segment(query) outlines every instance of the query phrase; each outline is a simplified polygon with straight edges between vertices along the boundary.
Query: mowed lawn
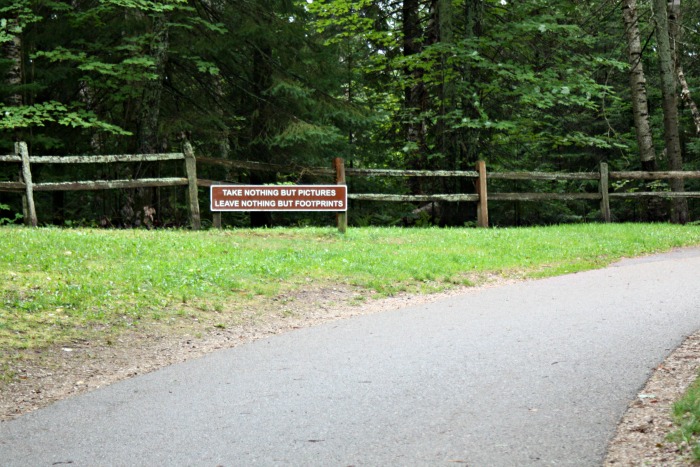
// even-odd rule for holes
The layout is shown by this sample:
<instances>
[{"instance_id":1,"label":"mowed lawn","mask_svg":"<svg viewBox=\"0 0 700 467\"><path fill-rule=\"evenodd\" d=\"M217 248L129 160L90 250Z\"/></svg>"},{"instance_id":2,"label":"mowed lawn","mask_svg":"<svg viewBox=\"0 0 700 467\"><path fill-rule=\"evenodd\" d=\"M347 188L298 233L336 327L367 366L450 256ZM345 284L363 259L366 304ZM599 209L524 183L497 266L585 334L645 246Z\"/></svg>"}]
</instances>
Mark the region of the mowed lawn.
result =
<instances>
[{"instance_id":1,"label":"mowed lawn","mask_svg":"<svg viewBox=\"0 0 700 467\"><path fill-rule=\"evenodd\" d=\"M114 333L147 322L176 323L195 314L204 320L225 314L236 314L260 297L273 297L305 288L319 288L342 284L375 292L373 296L386 296L402 292L429 293L456 286L472 285L493 274L508 277L542 277L601 267L622 257L637 256L700 243L700 227L663 224L584 224L529 228L489 229L446 229L352 228L344 235L331 228L240 229L219 231L153 230L115 230L0 227L0 354L19 349L40 349L96 331Z\"/></svg>"}]
</instances>

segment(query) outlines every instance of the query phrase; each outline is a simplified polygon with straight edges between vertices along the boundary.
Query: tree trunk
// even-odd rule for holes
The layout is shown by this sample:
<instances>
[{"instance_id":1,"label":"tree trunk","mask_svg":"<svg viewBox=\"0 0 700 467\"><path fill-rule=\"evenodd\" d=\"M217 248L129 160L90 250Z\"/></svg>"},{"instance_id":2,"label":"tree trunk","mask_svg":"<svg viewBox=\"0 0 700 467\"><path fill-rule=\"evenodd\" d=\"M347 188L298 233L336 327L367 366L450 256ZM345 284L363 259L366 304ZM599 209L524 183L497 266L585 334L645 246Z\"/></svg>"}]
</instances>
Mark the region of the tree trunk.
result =
<instances>
[{"instance_id":1,"label":"tree trunk","mask_svg":"<svg viewBox=\"0 0 700 467\"><path fill-rule=\"evenodd\" d=\"M431 7L431 19L428 29L428 43L432 45L438 43L442 46L438 63L441 83L437 88L438 98L437 120L432 129L435 140L435 145L441 155L439 168L449 170L458 170L460 146L457 132L445 118L457 107L457 92L454 74L448 62L453 53L454 41L454 26L455 14L452 0L432 0ZM466 206L473 204L458 202L435 206L432 212L433 218L439 217L439 225L462 226L467 220L467 211ZM434 182L438 191L445 193L464 193L464 180L456 178L443 178ZM433 163L431 168L437 168Z\"/></svg>"},{"instance_id":2,"label":"tree trunk","mask_svg":"<svg viewBox=\"0 0 700 467\"><path fill-rule=\"evenodd\" d=\"M423 70L417 65L416 67L407 67L404 72L408 82L404 90L405 126L405 136L407 152L406 157L406 168L416 170L426 169L426 131L423 113L427 104L427 95L423 78ZM402 7L403 25L402 29L403 35L403 55L407 58L413 57L422 51L422 44L423 34L420 21L419 6L419 0L405 0ZM412 194L419 194L423 191L420 182L420 178L410 178L409 187Z\"/></svg>"},{"instance_id":3,"label":"tree trunk","mask_svg":"<svg viewBox=\"0 0 700 467\"><path fill-rule=\"evenodd\" d=\"M154 20L153 31L153 38L150 46L149 55L154 61L154 72L158 78L144 82L139 119L139 131L138 152L144 154L156 153L159 146L159 116L164 77L169 47L169 33L167 19L164 15L160 15Z\"/></svg>"},{"instance_id":4,"label":"tree trunk","mask_svg":"<svg viewBox=\"0 0 700 467\"><path fill-rule=\"evenodd\" d=\"M479 158L480 149L482 137L482 130L477 128L462 130L459 140L461 148L460 155L460 160L458 166L459 170L471 170ZM461 19L464 23L464 31L465 37L480 37L483 33L483 21L485 9L483 0L464 0L462 7L462 17ZM465 94L462 98L462 107L465 115L476 119L480 118L478 110L474 108L473 96ZM478 70L466 64L463 74L462 80L466 82L478 82L484 78L478 75Z\"/></svg>"},{"instance_id":5,"label":"tree trunk","mask_svg":"<svg viewBox=\"0 0 700 467\"><path fill-rule=\"evenodd\" d=\"M678 79L681 86L681 97L682 99L690 109L693 120L695 126L696 134L700 136L700 111L697 105L693 99L686 79L683 71L682 67L679 66L677 70Z\"/></svg>"},{"instance_id":6,"label":"tree trunk","mask_svg":"<svg viewBox=\"0 0 700 467\"><path fill-rule=\"evenodd\" d=\"M642 51L638 21L636 0L624 0L622 8L624 22L626 31L628 54L628 59L630 66L629 78L635 128L642 170L647 171L656 171L656 160L649 117L646 83L642 59Z\"/></svg>"},{"instance_id":7,"label":"tree trunk","mask_svg":"<svg viewBox=\"0 0 700 467\"><path fill-rule=\"evenodd\" d=\"M10 92L4 99L4 103L9 106L18 107L23 104L23 97L19 90L22 83L22 42L19 35L15 35L11 40L2 44L1 47L2 57L6 59L9 63L9 68L5 80ZM0 193L0 204L11 198L4 193ZM19 141L21 137L18 131L15 131L14 137L15 141ZM18 24L16 18L8 19L8 23ZM26 196L23 196L23 202L26 206ZM22 179L21 170L18 178ZM25 219L26 223L30 219ZM10 30L14 28L7 28Z\"/></svg>"},{"instance_id":8,"label":"tree trunk","mask_svg":"<svg viewBox=\"0 0 700 467\"><path fill-rule=\"evenodd\" d=\"M451 0L437 0L440 30L440 42L454 44L454 36L458 34L466 38L481 37L484 8L484 0L465 0L458 11ZM457 170L472 170L478 158L480 146L480 129L463 129L445 128L441 139L443 147L442 151L446 154L449 165L448 169ZM467 116L476 117L478 113L473 106L473 98L466 94L460 95L456 90L458 81L466 82L477 81L477 71L468 65L464 65L455 81L446 81L442 88L443 113L447 114L457 108L462 109ZM443 209L444 217L441 224L459 226L477 217L476 204L467 202L447 203ZM474 181L464 178L444 179L445 193L469 193L475 190ZM447 62L449 55L445 54L441 63L448 76L453 75Z\"/></svg>"},{"instance_id":9,"label":"tree trunk","mask_svg":"<svg viewBox=\"0 0 700 467\"><path fill-rule=\"evenodd\" d=\"M22 82L22 68L21 51L22 47L21 38L16 35L9 41L3 44L2 49L3 57L8 60L10 65L6 77L6 82L11 91L9 95L5 99L5 103L10 106L21 106L23 102L22 95L18 90Z\"/></svg>"},{"instance_id":10,"label":"tree trunk","mask_svg":"<svg viewBox=\"0 0 700 467\"><path fill-rule=\"evenodd\" d=\"M269 125L272 118L272 110L266 94L272 84L272 68L270 64L272 53L272 47L266 44L262 44L254 48L253 57L253 68L252 73L254 94L257 100L256 110L252 118L251 127L252 135L250 149L252 159L258 162L268 163L272 161L270 149L266 141L268 134L267 125ZM268 227L272 225L272 217L269 211L250 211L250 218L251 227ZM274 183L276 179L276 174L272 172L250 172L250 184L259 184Z\"/></svg>"},{"instance_id":11,"label":"tree trunk","mask_svg":"<svg viewBox=\"0 0 700 467\"><path fill-rule=\"evenodd\" d=\"M677 92L674 54L676 50L676 37L670 37L671 28L669 24L672 20L675 24L678 18L674 13L675 7L670 10L671 15L667 16L666 0L654 0L654 19L656 27L656 33L662 91L662 103L664 118L664 124L665 146L671 170L682 170L682 157L679 133ZM672 211L671 222L685 224L688 218L688 205L686 199L673 199L672 204ZM671 191L678 192L685 191L683 179L670 179Z\"/></svg>"},{"instance_id":12,"label":"tree trunk","mask_svg":"<svg viewBox=\"0 0 700 467\"><path fill-rule=\"evenodd\" d=\"M153 60L156 78L145 82L141 98L138 128L138 154L151 154L161 151L162 143L159 129L161 100L169 49L169 35L168 18L164 13L154 18L152 30L152 38L148 53L149 57ZM137 197L135 209L136 225L143 223L149 224L152 220L154 214L158 217L161 206L154 207L158 198L158 188L142 188L137 191ZM137 176L158 176L160 162L154 163L142 163L137 170Z\"/></svg>"}]
</instances>

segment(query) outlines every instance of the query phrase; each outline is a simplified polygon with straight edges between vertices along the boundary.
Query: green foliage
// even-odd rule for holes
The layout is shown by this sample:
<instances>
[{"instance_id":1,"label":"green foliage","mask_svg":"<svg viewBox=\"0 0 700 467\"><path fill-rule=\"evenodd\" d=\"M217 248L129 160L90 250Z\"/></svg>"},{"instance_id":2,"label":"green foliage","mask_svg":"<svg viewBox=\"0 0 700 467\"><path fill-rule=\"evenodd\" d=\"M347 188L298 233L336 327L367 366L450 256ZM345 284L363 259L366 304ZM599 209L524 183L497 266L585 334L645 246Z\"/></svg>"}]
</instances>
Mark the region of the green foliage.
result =
<instances>
[{"instance_id":1,"label":"green foliage","mask_svg":"<svg viewBox=\"0 0 700 467\"><path fill-rule=\"evenodd\" d=\"M0 226L14 223L22 219L23 215L20 213L15 213L15 214L14 218L10 218L0 215ZM0 211L7 211L11 209L10 205L0 203Z\"/></svg>"},{"instance_id":2,"label":"green foliage","mask_svg":"<svg viewBox=\"0 0 700 467\"><path fill-rule=\"evenodd\" d=\"M29 106L6 106L0 105L0 114L3 118L0 122L0 130L15 130L21 128L42 127L49 123L54 122L60 125L73 127L88 128L94 131L106 131L113 134L124 135L130 135L131 133L111 124L102 121L92 112L80 109L71 110L60 102L50 101Z\"/></svg>"},{"instance_id":3,"label":"green foliage","mask_svg":"<svg viewBox=\"0 0 700 467\"><path fill-rule=\"evenodd\" d=\"M0 6L0 44L14 40L27 26L42 19L32 10L30 1L24 0L13 0L8 6Z\"/></svg>"},{"instance_id":4,"label":"green foliage","mask_svg":"<svg viewBox=\"0 0 700 467\"><path fill-rule=\"evenodd\" d=\"M681 451L685 451L689 453L694 462L700 461L700 378L698 378L687 390L683 397L673 405L672 412L673 417L678 429L669 435L669 439L679 444Z\"/></svg>"},{"instance_id":5,"label":"green foliage","mask_svg":"<svg viewBox=\"0 0 700 467\"><path fill-rule=\"evenodd\" d=\"M193 0L109 0L97 2L17 1L0 6L0 44L19 44L22 57L0 56L0 76L21 67L21 81L1 81L0 146L9 147L18 137L28 141L33 153L121 153L176 149L183 134L189 135L200 155L303 166L327 166L333 157L343 157L352 167L448 169L471 169L477 159L487 160L489 167L519 170L593 171L602 160L615 169L639 169L629 94L628 67L619 2L542 0L522 2L493 0L433 0L402 3L336 0L198 2ZM654 42L651 38L642 58L647 73L657 154L663 155L663 131ZM680 58L692 92L698 87L700 35L685 33ZM697 167L700 149L692 118L684 105L681 120L687 167ZM577 208L561 203L552 214L527 206L522 215L534 219L586 219ZM429 182L390 182L386 188L396 193L430 191ZM246 172L235 174L211 171L206 177L247 182L263 175ZM700 6L684 1L683 21L690 26L700 21ZM403 206L395 213L367 213L362 219L384 219L389 224L401 221ZM653 37L648 15L639 17L643 38ZM454 192L466 190L466 185L445 183L438 188ZM639 218L632 206L621 213L623 219ZM462 225L467 219L452 215L450 225ZM415 24L407 24L405 15L415 15ZM659 168L666 168L667 161L659 156Z\"/></svg>"},{"instance_id":6,"label":"green foliage","mask_svg":"<svg viewBox=\"0 0 700 467\"><path fill-rule=\"evenodd\" d=\"M133 9L145 12L154 13L172 12L180 5L187 5L187 0L172 0L153 2L155 1L141 0L107 0L102 2L104 5L108 5L125 8L126 9Z\"/></svg>"},{"instance_id":7,"label":"green foliage","mask_svg":"<svg viewBox=\"0 0 700 467\"><path fill-rule=\"evenodd\" d=\"M310 4L310 9L318 18L315 24L331 43L373 51L373 55L352 55L361 86L382 86L399 96L408 88L425 90L428 106L418 110L394 105L391 125L394 129L410 124L424 127L423 143L406 141L404 132L394 131L389 141L403 158L420 151L426 168L459 169L479 158L494 161L512 159L513 148L529 157L555 152L570 153L586 148L590 151L626 151L630 146L602 125L582 125L582 121L598 121L604 109L618 102L617 90L601 79L601 70L623 71L626 67L621 56L612 56L599 46L604 38L590 34L580 26L591 15L569 2L456 2L439 17L440 26L428 9L418 8L423 22L444 29L438 32L426 27L411 40L420 44L420 53L407 55L400 52L402 30L381 19L401 17L398 11L374 4L327 0ZM376 36L377 31L391 40L384 41Z\"/></svg>"},{"instance_id":8,"label":"green foliage","mask_svg":"<svg viewBox=\"0 0 700 467\"><path fill-rule=\"evenodd\" d=\"M28 29L15 27L14 32L22 40L25 63L32 63L32 75L25 76L25 81L34 81L20 88L24 105L1 108L5 115L0 130L15 132L22 129L32 129L33 142L39 143L50 140L56 135L68 146L73 137L87 141L91 139L80 136L96 131L104 131L116 136L137 136L141 129L141 116L140 103L151 82L164 80L152 49L163 39L159 25L167 17L171 36L179 37L180 31L187 31L184 35L197 34L203 30L210 34L220 34L225 30L220 23L211 22L199 16L196 9L185 0L172 0L161 2L138 0L112 0L89 5L69 4L50 1L24 4L23 11L32 13L34 22L41 23L35 28ZM218 72L215 64L189 51L185 54L176 49L177 55L193 62L197 70L212 75ZM60 127L68 127L79 131L66 132Z\"/></svg>"}]
</instances>

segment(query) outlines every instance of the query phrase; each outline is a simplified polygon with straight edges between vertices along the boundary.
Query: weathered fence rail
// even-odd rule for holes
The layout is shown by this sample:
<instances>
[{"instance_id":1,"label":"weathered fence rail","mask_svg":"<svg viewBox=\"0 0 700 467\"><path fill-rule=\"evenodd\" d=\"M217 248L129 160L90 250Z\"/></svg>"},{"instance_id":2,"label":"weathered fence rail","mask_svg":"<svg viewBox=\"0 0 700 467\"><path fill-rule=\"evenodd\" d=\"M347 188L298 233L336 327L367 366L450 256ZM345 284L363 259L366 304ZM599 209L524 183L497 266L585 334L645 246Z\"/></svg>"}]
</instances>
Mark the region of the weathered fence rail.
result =
<instances>
[{"instance_id":1,"label":"weathered fence rail","mask_svg":"<svg viewBox=\"0 0 700 467\"><path fill-rule=\"evenodd\" d=\"M254 170L278 172L296 172L310 175L335 177L336 183L345 183L347 177L356 177L360 176L371 177L451 177L474 179L478 181L480 177L480 171L443 171L346 168L342 159L336 158L333 162L333 168L307 167L295 167L249 162L234 161L210 158L197 158L198 162L217 165L232 169ZM464 194L439 194L407 195L372 193L348 193L348 199L355 200L393 202L424 202L437 201L456 202L460 201L480 203L478 225L488 227L487 208L481 207L482 201L485 206L486 193L484 184L483 192ZM338 229L343 232L347 227L347 213L338 215ZM213 222L215 226L221 226L221 213L213 213Z\"/></svg>"},{"instance_id":2,"label":"weathered fence rail","mask_svg":"<svg viewBox=\"0 0 700 467\"><path fill-rule=\"evenodd\" d=\"M33 193L43 191L67 191L187 186L191 226L197 230L201 225L197 187L208 187L221 183L214 180L198 179L197 174L197 163L214 165L231 169L254 171L267 171L335 177L335 182L345 184L346 178L359 177L450 177L473 180L475 189L474 193L439 193L415 195L406 195L379 193L347 193L350 200L393 202L477 202L477 225L488 228L488 202L515 201L533 201L537 202L586 200L599 201L602 220L611 223L610 199L652 198L700 198L700 192L690 191L683 192L655 191L616 192L610 190L610 180L643 180L700 179L700 171L609 171L607 163L601 163L597 171L585 172L487 172L485 163L479 160L474 171L443 171L346 168L341 159L335 159L332 168L292 166L285 166L247 161L237 161L195 156L190 144L185 142L181 153L86 156L29 156L26 143L17 143L13 155L0 155L0 162L21 164L18 181L0 182L0 191L18 192L23 194L23 210L27 223L36 226L38 222L34 208ZM31 164L101 164L121 162L143 162L184 160L184 176L180 177L109 180L90 180L59 182L33 182ZM536 181L593 181L598 183L598 192L563 192L554 193L532 192L488 192L488 180ZM343 232L347 225L347 213L338 214L338 226ZM213 221L215 226L221 226L221 212L214 212Z\"/></svg>"},{"instance_id":3,"label":"weathered fence rail","mask_svg":"<svg viewBox=\"0 0 700 467\"><path fill-rule=\"evenodd\" d=\"M700 192L689 191L685 192L658 191L638 192L610 192L610 180L660 180L677 178L684 179L700 179L700 171L661 171L655 172L633 171L609 171L608 163L600 163L597 171L583 172L537 172L527 171L487 172L484 161L478 161L475 171L441 171L344 168L344 176L349 177L447 177L467 178L475 182L475 193L406 195L374 193L348 193L348 198L352 200L395 202L429 202L434 201L457 202L478 202L477 226L488 227L488 201L500 202L505 201L573 201L580 200L599 201L602 221L611 222L610 199L655 197L660 198L700 198ZM598 183L598 192L577 192L555 193L529 192L489 192L487 180L538 181L593 181ZM232 161L209 158L197 158L198 162L209 163L235 169L286 172L301 172L312 175L330 176L337 175L338 168L295 167L249 162ZM220 225L220 219L214 223Z\"/></svg>"},{"instance_id":4,"label":"weathered fence rail","mask_svg":"<svg viewBox=\"0 0 700 467\"><path fill-rule=\"evenodd\" d=\"M164 187L187 186L188 191L190 218L192 228L200 229L200 219L199 204L197 196L197 181L195 156L190 143L184 142L182 153L118 155L62 156L29 156L26 143L20 142L15 144L15 155L0 155L0 162L13 162L22 164L18 182L0 182L0 191L19 192L23 194L23 208L25 221L28 225L37 226L38 222L34 200L34 192L51 191L72 191L141 188L148 187ZM184 167L185 177L142 178L134 179L99 180L87 180L60 182L41 182L37 183L33 181L31 168L32 164L104 164L108 163L172 161L181 160L185 162Z\"/></svg>"}]
</instances>

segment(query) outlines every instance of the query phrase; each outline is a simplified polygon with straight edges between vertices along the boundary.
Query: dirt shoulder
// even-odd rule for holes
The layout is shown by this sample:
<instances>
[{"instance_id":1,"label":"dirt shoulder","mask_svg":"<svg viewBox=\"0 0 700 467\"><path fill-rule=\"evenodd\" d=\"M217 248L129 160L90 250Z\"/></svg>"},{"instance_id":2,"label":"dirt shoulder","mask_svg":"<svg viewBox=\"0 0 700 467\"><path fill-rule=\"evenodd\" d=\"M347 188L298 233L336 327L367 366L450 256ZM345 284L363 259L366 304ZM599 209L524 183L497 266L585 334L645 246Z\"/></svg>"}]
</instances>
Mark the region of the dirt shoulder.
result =
<instances>
[{"instance_id":1,"label":"dirt shoulder","mask_svg":"<svg viewBox=\"0 0 700 467\"><path fill-rule=\"evenodd\" d=\"M637 395L618 426L615 436L610 443L604 466L658 466L671 467L697 465L692 463L675 442L670 442L665 438L676 428L670 416L673 403L683 395L691 383L697 378L700 367L700 331L690 336L657 367L643 389Z\"/></svg>"},{"instance_id":2,"label":"dirt shoulder","mask_svg":"<svg viewBox=\"0 0 700 467\"><path fill-rule=\"evenodd\" d=\"M87 392L127 378L147 373L172 364L194 359L216 350L238 346L261 338L331 321L424 303L475 289L459 289L435 295L406 295L377 299L370 292L343 286L297 292L293 295L260 300L241 313L234 313L227 321L225 313L219 313L215 322L203 323L194 318L178 320L178 324L142 323L135 329L115 335L111 333L37 352L28 351L4 363L0 353L0 365L7 365L9 372L16 376L10 381L0 382L0 420L8 420L48 405L53 402ZM490 280L491 286L505 281Z\"/></svg>"},{"instance_id":3,"label":"dirt shoulder","mask_svg":"<svg viewBox=\"0 0 700 467\"><path fill-rule=\"evenodd\" d=\"M195 321L175 326L156 323L146 324L133 331L122 333L118 337L100 338L73 343L38 353L28 353L10 360L10 369L16 376L10 381L0 383L0 420L9 420L60 400L105 386L123 379L150 372L168 365L196 358L215 350L233 347L258 339L300 328L349 317L391 310L433 301L459 294L475 292L475 288L463 288L432 295L404 295L376 300L370 293L347 287L335 287L297 293L292 296L263 300L234 321L218 320L216 326ZM613 439L604 466L644 466L649 465L682 466L691 464L683 458L676 445L664 439L674 427L669 416L671 406L695 378L700 367L700 332L691 336L656 369L647 385L631 404ZM501 285L507 282L493 276L482 287Z\"/></svg>"}]
</instances>

